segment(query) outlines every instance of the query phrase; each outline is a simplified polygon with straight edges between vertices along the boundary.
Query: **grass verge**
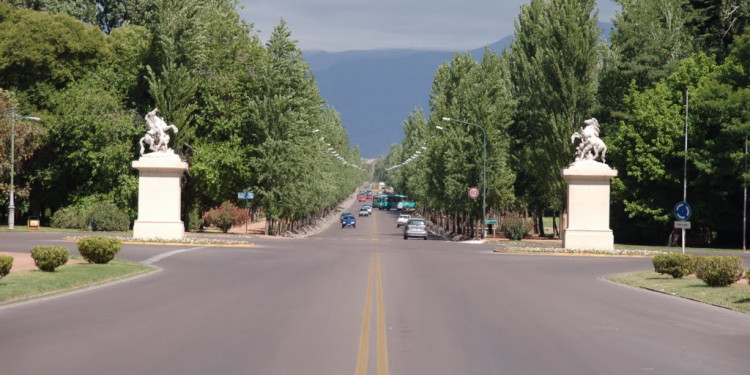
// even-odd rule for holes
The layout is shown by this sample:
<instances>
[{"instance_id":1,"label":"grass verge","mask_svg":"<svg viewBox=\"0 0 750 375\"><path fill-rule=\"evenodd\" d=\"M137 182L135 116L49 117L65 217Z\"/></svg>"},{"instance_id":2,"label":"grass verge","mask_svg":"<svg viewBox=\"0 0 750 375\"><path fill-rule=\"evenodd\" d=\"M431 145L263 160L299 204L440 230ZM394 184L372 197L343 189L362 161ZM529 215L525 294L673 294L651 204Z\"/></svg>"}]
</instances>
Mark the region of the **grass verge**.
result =
<instances>
[{"instance_id":1,"label":"grass verge","mask_svg":"<svg viewBox=\"0 0 750 375\"><path fill-rule=\"evenodd\" d=\"M675 279L668 275L662 275L652 271L642 271L608 276L609 280L623 284L652 290L715 305L750 314L750 286L743 284L736 284L726 287L709 287L702 281L694 276L689 276L682 279Z\"/></svg>"},{"instance_id":2,"label":"grass verge","mask_svg":"<svg viewBox=\"0 0 750 375\"><path fill-rule=\"evenodd\" d=\"M153 271L154 267L121 259L115 259L107 264L95 264L83 263L68 265L57 268L55 272L45 272L38 270L34 270L10 274L0 280L0 305L28 300L58 294L101 284Z\"/></svg>"}]
</instances>

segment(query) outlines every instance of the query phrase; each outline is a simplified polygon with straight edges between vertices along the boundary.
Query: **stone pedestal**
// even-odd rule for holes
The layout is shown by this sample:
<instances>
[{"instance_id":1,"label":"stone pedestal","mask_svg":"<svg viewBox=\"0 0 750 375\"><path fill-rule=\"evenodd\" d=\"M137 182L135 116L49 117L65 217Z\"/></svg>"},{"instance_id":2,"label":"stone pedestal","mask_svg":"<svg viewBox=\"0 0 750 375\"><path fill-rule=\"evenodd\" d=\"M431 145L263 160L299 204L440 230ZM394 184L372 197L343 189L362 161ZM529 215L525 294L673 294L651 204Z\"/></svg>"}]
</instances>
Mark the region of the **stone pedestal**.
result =
<instances>
[{"instance_id":1,"label":"stone pedestal","mask_svg":"<svg viewBox=\"0 0 750 375\"><path fill-rule=\"evenodd\" d=\"M614 245L613 231L609 228L610 200L610 179L617 175L617 171L602 163L591 160L583 160L574 163L562 171L562 175L568 183L567 205L568 219L567 227L563 236L563 248L568 249L581 249L614 250Z\"/></svg>"},{"instance_id":2,"label":"stone pedestal","mask_svg":"<svg viewBox=\"0 0 750 375\"><path fill-rule=\"evenodd\" d=\"M159 239L168 240L182 239L184 235L184 224L181 220L181 187L180 182L182 174L188 169L188 164L171 151L165 152L155 152L141 156L139 160L133 161L132 166L139 171L138 216L133 228L133 238L147 240Z\"/></svg>"}]
</instances>

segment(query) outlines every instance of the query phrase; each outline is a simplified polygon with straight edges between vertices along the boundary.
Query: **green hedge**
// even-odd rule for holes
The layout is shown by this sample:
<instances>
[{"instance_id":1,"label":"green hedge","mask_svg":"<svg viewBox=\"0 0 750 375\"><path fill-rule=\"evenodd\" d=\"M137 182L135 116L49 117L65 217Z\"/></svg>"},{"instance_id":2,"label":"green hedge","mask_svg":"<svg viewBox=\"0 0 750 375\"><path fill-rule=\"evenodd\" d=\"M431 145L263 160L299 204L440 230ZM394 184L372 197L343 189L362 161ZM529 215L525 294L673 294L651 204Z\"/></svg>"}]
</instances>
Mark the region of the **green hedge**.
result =
<instances>
[{"instance_id":1,"label":"green hedge","mask_svg":"<svg viewBox=\"0 0 750 375\"><path fill-rule=\"evenodd\" d=\"M52 272L58 267L65 264L68 260L69 256L69 250L61 246L38 246L31 249L31 255L34 260L36 265L41 271Z\"/></svg>"},{"instance_id":2,"label":"green hedge","mask_svg":"<svg viewBox=\"0 0 750 375\"><path fill-rule=\"evenodd\" d=\"M14 259L12 256L4 255L0 255L0 278L7 276L12 268Z\"/></svg>"},{"instance_id":3,"label":"green hedge","mask_svg":"<svg viewBox=\"0 0 750 375\"><path fill-rule=\"evenodd\" d=\"M77 247L84 259L91 263L101 264L105 264L114 259L115 255L120 251L122 246L119 239L107 237L85 237L77 242Z\"/></svg>"},{"instance_id":4,"label":"green hedge","mask_svg":"<svg viewBox=\"0 0 750 375\"><path fill-rule=\"evenodd\" d=\"M668 274L675 278L681 278L695 272L697 258L693 254L670 253L656 255L653 259L652 263L656 272L662 274Z\"/></svg>"},{"instance_id":5,"label":"green hedge","mask_svg":"<svg viewBox=\"0 0 750 375\"><path fill-rule=\"evenodd\" d=\"M703 257L699 257L696 266L696 276L710 286L717 287L729 286L741 279L744 272L744 263L742 258L738 256L707 256Z\"/></svg>"},{"instance_id":6,"label":"green hedge","mask_svg":"<svg viewBox=\"0 0 750 375\"><path fill-rule=\"evenodd\" d=\"M51 219L51 227L85 230L89 230L89 223L93 231L125 231L129 230L130 224L130 220L127 214L113 203L108 201L98 201L92 203L88 202L62 208L56 211Z\"/></svg>"}]
</instances>

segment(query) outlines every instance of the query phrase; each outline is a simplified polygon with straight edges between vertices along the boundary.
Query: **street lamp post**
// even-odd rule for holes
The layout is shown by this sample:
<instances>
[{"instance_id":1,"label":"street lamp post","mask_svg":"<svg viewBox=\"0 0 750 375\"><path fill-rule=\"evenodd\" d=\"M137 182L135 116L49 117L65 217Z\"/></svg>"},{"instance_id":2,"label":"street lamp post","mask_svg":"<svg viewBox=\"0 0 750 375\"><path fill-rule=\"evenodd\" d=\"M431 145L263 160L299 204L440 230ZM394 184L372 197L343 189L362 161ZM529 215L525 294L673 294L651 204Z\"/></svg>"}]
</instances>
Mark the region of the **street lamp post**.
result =
<instances>
[{"instance_id":1,"label":"street lamp post","mask_svg":"<svg viewBox=\"0 0 750 375\"><path fill-rule=\"evenodd\" d=\"M482 172L482 213L481 238L484 239L485 237L486 213L486 133L485 129L481 126L477 124L465 121L455 119L447 117L443 117L442 120L449 122L454 122L477 127L482 130L483 140L483 153L482 157L483 161ZM438 129L444 129L443 127L437 126Z\"/></svg>"},{"instance_id":2,"label":"street lamp post","mask_svg":"<svg viewBox=\"0 0 750 375\"><path fill-rule=\"evenodd\" d=\"M10 123L11 127L10 138L10 190L9 198L8 216L8 229L10 230L14 229L15 220L14 187L14 160L15 150L14 146L15 140L15 122L17 115L15 112L15 107L11 106L10 113ZM18 116L19 119L22 119L36 121L40 121L41 118L29 116Z\"/></svg>"}]
</instances>

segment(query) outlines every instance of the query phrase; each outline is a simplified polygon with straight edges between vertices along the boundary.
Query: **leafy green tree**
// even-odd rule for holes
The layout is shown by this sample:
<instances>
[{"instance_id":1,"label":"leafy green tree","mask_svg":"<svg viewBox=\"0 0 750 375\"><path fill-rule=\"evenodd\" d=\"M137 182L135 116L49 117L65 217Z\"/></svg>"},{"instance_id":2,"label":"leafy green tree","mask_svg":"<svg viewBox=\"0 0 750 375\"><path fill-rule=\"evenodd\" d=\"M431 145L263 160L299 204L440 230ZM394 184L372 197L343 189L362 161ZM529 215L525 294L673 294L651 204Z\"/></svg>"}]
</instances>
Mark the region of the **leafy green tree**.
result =
<instances>
[{"instance_id":1,"label":"leafy green tree","mask_svg":"<svg viewBox=\"0 0 750 375\"><path fill-rule=\"evenodd\" d=\"M65 14L50 14L28 10L17 10L4 3L0 3L0 82L7 89L17 90L22 100L43 108L53 91L62 89L70 83L80 79L95 70L111 53L104 36L96 27L88 26Z\"/></svg>"},{"instance_id":2,"label":"leafy green tree","mask_svg":"<svg viewBox=\"0 0 750 375\"><path fill-rule=\"evenodd\" d=\"M43 149L34 160L36 172L34 181L39 195L35 196L42 206L54 209L92 197L113 201L119 207L127 210L129 216L134 217L137 195L137 181L132 171L131 162L136 155L135 145L141 133L139 128L140 120L134 112L123 109L119 98L109 90L108 82L99 80L94 74L73 84L52 96L50 100L51 113L44 123L48 133L48 138Z\"/></svg>"},{"instance_id":3,"label":"leafy green tree","mask_svg":"<svg viewBox=\"0 0 750 375\"><path fill-rule=\"evenodd\" d=\"M511 146L517 177L516 189L528 204L534 203L537 210L549 207L561 210L564 205L565 184L559 172L573 160L573 150L569 138L586 117L590 117L595 104L597 68L602 51L598 41L601 33L596 24L598 15L594 11L594 2L589 0L553 0L549 2L534 0L522 7L516 26L515 40L510 49L510 67L513 95L518 104L518 110L510 133L515 143Z\"/></svg>"},{"instance_id":4,"label":"leafy green tree","mask_svg":"<svg viewBox=\"0 0 750 375\"><path fill-rule=\"evenodd\" d=\"M28 165L30 160L40 147L44 136L44 129L39 123L17 118L14 122L14 156L13 160L14 178L15 205L20 208L21 214L25 214L23 207L28 208L29 204L28 198L31 192L30 180L35 172ZM20 107L14 93L0 88L0 176L10 176L11 163L10 154L11 136L11 115L19 116L25 114L24 109ZM10 191L10 179L3 178L0 182L0 204L7 205ZM7 209L1 214L5 216Z\"/></svg>"},{"instance_id":5,"label":"leafy green tree","mask_svg":"<svg viewBox=\"0 0 750 375\"><path fill-rule=\"evenodd\" d=\"M735 37L743 34L750 22L750 2L743 0L691 0L689 8L693 16L687 23L697 49L709 55L716 55L720 63L730 52L730 47Z\"/></svg>"}]
</instances>

